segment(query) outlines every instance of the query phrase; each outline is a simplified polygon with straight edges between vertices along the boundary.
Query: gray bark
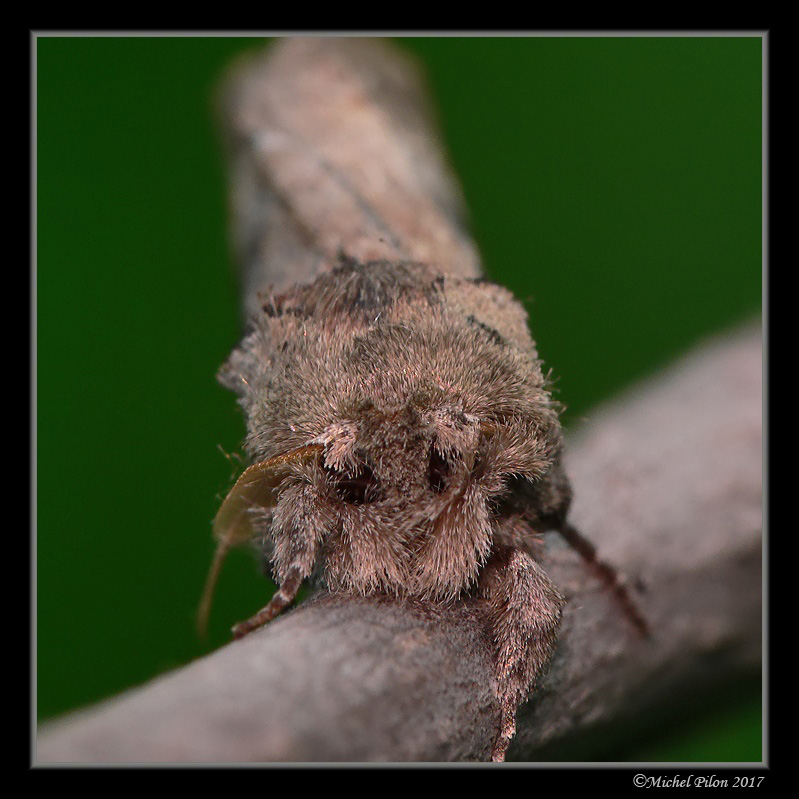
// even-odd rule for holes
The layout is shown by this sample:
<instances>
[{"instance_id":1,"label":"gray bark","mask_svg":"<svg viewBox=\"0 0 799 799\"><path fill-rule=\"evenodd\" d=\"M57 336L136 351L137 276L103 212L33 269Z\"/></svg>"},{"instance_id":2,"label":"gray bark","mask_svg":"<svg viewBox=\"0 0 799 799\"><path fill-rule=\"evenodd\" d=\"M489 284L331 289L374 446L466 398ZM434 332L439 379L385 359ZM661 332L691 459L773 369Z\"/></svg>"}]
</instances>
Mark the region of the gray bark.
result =
<instances>
[{"instance_id":1,"label":"gray bark","mask_svg":"<svg viewBox=\"0 0 799 799\"><path fill-rule=\"evenodd\" d=\"M465 225L466 211L461 190L441 145L432 107L416 63L406 54L380 40L368 38L298 37L282 40L264 52L247 56L234 66L220 93L220 112L230 164L231 238L236 261L241 265L245 314L259 311L256 293L272 285L278 290L294 283L303 283L336 265L341 252L364 263L371 260L422 261L448 274L475 276L482 272L479 253Z\"/></svg>"}]
</instances>

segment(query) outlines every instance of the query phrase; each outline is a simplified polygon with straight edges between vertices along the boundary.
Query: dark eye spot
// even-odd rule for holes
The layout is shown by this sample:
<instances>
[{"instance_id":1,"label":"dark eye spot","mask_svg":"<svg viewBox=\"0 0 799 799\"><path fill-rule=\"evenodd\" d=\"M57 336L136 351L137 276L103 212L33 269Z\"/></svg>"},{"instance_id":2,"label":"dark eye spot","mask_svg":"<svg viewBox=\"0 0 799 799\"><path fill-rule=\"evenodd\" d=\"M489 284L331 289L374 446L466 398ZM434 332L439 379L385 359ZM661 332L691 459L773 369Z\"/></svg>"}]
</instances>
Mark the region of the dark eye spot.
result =
<instances>
[{"instance_id":1,"label":"dark eye spot","mask_svg":"<svg viewBox=\"0 0 799 799\"><path fill-rule=\"evenodd\" d=\"M349 504L360 505L380 500L381 494L378 481L371 469L363 463L356 472L343 472L324 465L324 469L332 483L335 491L341 500Z\"/></svg>"},{"instance_id":2,"label":"dark eye spot","mask_svg":"<svg viewBox=\"0 0 799 799\"><path fill-rule=\"evenodd\" d=\"M539 501L535 498L535 494L531 494L532 485L528 479L515 475L511 475L506 480L504 493L494 499L498 516L507 516L516 515L530 509L537 509Z\"/></svg>"},{"instance_id":3,"label":"dark eye spot","mask_svg":"<svg viewBox=\"0 0 799 799\"><path fill-rule=\"evenodd\" d=\"M451 473L451 463L433 446L430 451L428 473L428 477L430 488L436 493L441 493L446 489Z\"/></svg>"},{"instance_id":4,"label":"dark eye spot","mask_svg":"<svg viewBox=\"0 0 799 799\"><path fill-rule=\"evenodd\" d=\"M506 495L514 495L522 491L529 482L528 480L517 475L510 475L506 481Z\"/></svg>"}]
</instances>

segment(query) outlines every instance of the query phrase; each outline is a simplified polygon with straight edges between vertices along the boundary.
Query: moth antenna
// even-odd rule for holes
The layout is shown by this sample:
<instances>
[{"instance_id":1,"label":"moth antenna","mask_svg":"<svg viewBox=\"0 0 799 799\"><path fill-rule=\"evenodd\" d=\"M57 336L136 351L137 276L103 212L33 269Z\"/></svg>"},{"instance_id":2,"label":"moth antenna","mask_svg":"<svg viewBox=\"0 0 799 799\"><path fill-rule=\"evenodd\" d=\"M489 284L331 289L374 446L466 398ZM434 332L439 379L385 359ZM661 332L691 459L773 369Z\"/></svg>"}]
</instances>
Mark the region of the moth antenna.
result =
<instances>
[{"instance_id":1,"label":"moth antenna","mask_svg":"<svg viewBox=\"0 0 799 799\"><path fill-rule=\"evenodd\" d=\"M202 639L206 639L207 631L207 626L214 594L223 563L231 547L230 538L233 537L229 535L224 539L219 541L214 553L212 563L207 576L198 608L196 619L197 632Z\"/></svg>"},{"instance_id":2,"label":"moth antenna","mask_svg":"<svg viewBox=\"0 0 799 799\"><path fill-rule=\"evenodd\" d=\"M580 555L615 598L638 633L644 638L648 638L651 634L648 622L636 606L625 585L620 581L619 576L614 567L598 558L596 548L580 531L568 522L564 522L557 530L567 543Z\"/></svg>"}]
</instances>

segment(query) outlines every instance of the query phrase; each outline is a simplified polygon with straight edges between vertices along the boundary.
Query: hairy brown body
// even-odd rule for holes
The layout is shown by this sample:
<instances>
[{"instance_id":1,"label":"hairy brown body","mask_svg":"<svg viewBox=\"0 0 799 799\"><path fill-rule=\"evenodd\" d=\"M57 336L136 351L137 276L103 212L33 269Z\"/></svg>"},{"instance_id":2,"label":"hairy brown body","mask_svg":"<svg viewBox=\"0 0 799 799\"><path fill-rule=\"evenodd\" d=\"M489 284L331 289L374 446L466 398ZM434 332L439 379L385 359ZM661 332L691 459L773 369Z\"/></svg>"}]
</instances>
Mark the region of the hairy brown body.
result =
<instances>
[{"instance_id":1,"label":"hairy brown body","mask_svg":"<svg viewBox=\"0 0 799 799\"><path fill-rule=\"evenodd\" d=\"M328 589L362 594L379 593L434 601L473 600L485 606L487 629L497 647L497 690L507 711L497 752L500 756L512 734L515 708L544 670L553 650L563 599L533 560L541 532L564 519L571 494L560 464L562 436L557 414L528 331L525 311L506 289L486 281L443 275L421 264L380 261L362 264L344 258L339 266L307 285L262 297L262 314L219 374L223 383L238 394L248 422L248 456L272 475L275 459L280 459L281 477L267 500L246 509L252 535L266 543L277 580L293 589L278 598L278 605L238 630L242 634L271 616L290 600L302 581L316 571Z\"/></svg>"},{"instance_id":2,"label":"hairy brown body","mask_svg":"<svg viewBox=\"0 0 799 799\"><path fill-rule=\"evenodd\" d=\"M494 689L503 714L493 758L502 759L515 727L516 707L544 675L555 646L563 599L537 564L543 531L558 528L625 603L627 599L612 570L595 560L593 548L565 522L571 493L561 462L562 431L521 304L505 289L482 278L479 252L468 234L460 190L440 146L422 81L414 63L384 42L367 38L292 37L237 64L221 98L230 159L233 242L242 272L249 332L220 372L222 382L236 392L247 419L246 450L251 462L223 503L214 523L219 544L199 613L204 620L222 559L229 546L254 542L261 545L280 587L266 608L233 629L238 637L269 621L293 601L302 582L314 576L334 592L411 598L432 603L470 601L481 615L495 654Z\"/></svg>"}]
</instances>

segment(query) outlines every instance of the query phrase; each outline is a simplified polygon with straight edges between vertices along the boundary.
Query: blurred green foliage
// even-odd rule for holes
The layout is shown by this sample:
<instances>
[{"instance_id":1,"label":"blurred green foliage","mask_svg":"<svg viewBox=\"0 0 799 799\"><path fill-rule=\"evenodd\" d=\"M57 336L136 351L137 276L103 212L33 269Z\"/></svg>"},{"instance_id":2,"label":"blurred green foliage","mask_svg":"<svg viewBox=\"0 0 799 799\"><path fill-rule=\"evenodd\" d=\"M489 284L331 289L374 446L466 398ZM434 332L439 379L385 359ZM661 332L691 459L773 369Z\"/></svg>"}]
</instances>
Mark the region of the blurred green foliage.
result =
<instances>
[{"instance_id":1,"label":"blurred green foliage","mask_svg":"<svg viewBox=\"0 0 799 799\"><path fill-rule=\"evenodd\" d=\"M222 576L207 645L196 639L193 616L211 553L210 521L237 468L219 452L237 453L244 430L234 398L215 383L214 373L240 335L236 283L226 240L225 174L212 113L212 88L231 58L263 40L204 37L77 37L36 39L36 567L37 694L39 718L47 718L147 680L226 641L229 624L262 606L270 590L248 553L233 553ZM403 41L425 64L456 170L461 177L488 273L528 302L533 333L555 374L569 425L589 416L592 406L676 357L704 336L753 316L761 308L761 38L746 37L416 38ZM619 759L760 761L760 690L755 686L725 703L720 716L702 714L667 737L615 755Z\"/></svg>"}]
</instances>

